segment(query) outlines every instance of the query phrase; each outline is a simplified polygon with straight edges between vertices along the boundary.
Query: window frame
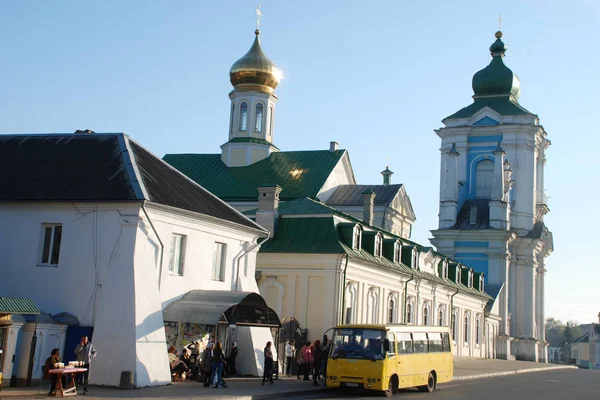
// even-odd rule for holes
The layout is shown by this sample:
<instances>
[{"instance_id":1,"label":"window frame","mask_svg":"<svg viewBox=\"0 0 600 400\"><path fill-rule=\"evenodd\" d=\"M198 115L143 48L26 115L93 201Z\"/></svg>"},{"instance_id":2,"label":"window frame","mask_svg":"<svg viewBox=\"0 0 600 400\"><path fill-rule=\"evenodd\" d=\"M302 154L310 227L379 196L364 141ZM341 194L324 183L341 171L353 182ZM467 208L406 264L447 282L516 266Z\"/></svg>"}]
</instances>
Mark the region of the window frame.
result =
<instances>
[{"instance_id":1,"label":"window frame","mask_svg":"<svg viewBox=\"0 0 600 400\"><path fill-rule=\"evenodd\" d=\"M232 103L230 121L230 135L231 133L234 137L235 135L235 103Z\"/></svg>"},{"instance_id":2,"label":"window frame","mask_svg":"<svg viewBox=\"0 0 600 400\"><path fill-rule=\"evenodd\" d=\"M239 130L242 131L247 131L248 129L248 105L245 101L240 104L240 123Z\"/></svg>"},{"instance_id":3,"label":"window frame","mask_svg":"<svg viewBox=\"0 0 600 400\"><path fill-rule=\"evenodd\" d=\"M394 262L397 263L401 263L401 258L402 246L400 242L398 241L396 241L394 249Z\"/></svg>"},{"instance_id":4,"label":"window frame","mask_svg":"<svg viewBox=\"0 0 600 400\"><path fill-rule=\"evenodd\" d=\"M215 242L213 250L213 256L212 279L214 281L221 282L225 282L225 272L226 260L227 244L222 242ZM219 258L218 269L217 268L217 258Z\"/></svg>"},{"instance_id":5,"label":"window frame","mask_svg":"<svg viewBox=\"0 0 600 400\"><path fill-rule=\"evenodd\" d=\"M412 322L412 317L413 307L412 302L408 301L406 305L406 311L405 309L406 315L406 322L407 324L411 324Z\"/></svg>"},{"instance_id":6,"label":"window frame","mask_svg":"<svg viewBox=\"0 0 600 400\"><path fill-rule=\"evenodd\" d=\"M490 198L492 189L495 163L492 159L487 158L481 160L476 163L474 167L475 182L474 194L475 192L475 198L482 198L480 199ZM489 186L485 186L488 184L489 182Z\"/></svg>"},{"instance_id":7,"label":"window frame","mask_svg":"<svg viewBox=\"0 0 600 400\"><path fill-rule=\"evenodd\" d=\"M170 275L177 276L183 276L184 274L185 257L187 240L187 236L182 234L176 233L172 233L171 238L171 252L169 261L168 272ZM179 255L178 261L177 270L175 270L175 263L177 255Z\"/></svg>"},{"instance_id":8,"label":"window frame","mask_svg":"<svg viewBox=\"0 0 600 400\"><path fill-rule=\"evenodd\" d=\"M427 326L428 324L429 326L429 309L428 304L425 304L423 307L423 325Z\"/></svg>"},{"instance_id":9,"label":"window frame","mask_svg":"<svg viewBox=\"0 0 600 400\"><path fill-rule=\"evenodd\" d=\"M273 106L269 106L269 125L268 134L271 138L273 136L274 116L274 110Z\"/></svg>"},{"instance_id":10,"label":"window frame","mask_svg":"<svg viewBox=\"0 0 600 400\"><path fill-rule=\"evenodd\" d=\"M451 315L451 335L452 341L456 343L456 337L458 333L456 322L457 316L457 311L453 311Z\"/></svg>"},{"instance_id":11,"label":"window frame","mask_svg":"<svg viewBox=\"0 0 600 400\"><path fill-rule=\"evenodd\" d=\"M470 317L468 313L465 313L464 320L464 332L463 336L464 340L464 344L467 346L469 345L470 333Z\"/></svg>"},{"instance_id":12,"label":"window frame","mask_svg":"<svg viewBox=\"0 0 600 400\"><path fill-rule=\"evenodd\" d=\"M265 109L264 105L260 102L258 102L255 107L254 130L255 133L263 133L264 129L264 119ZM259 127L259 115L260 117L260 130ZM259 111L259 105L260 107L260 114Z\"/></svg>"},{"instance_id":13,"label":"window frame","mask_svg":"<svg viewBox=\"0 0 600 400\"><path fill-rule=\"evenodd\" d=\"M481 324L480 317L478 316L476 317L475 326L475 343L476 345L480 345L481 337L480 332Z\"/></svg>"},{"instance_id":14,"label":"window frame","mask_svg":"<svg viewBox=\"0 0 600 400\"><path fill-rule=\"evenodd\" d=\"M382 234L378 233L375 235L374 244L374 256L378 257L382 257L383 249L383 239Z\"/></svg>"},{"instance_id":15,"label":"window frame","mask_svg":"<svg viewBox=\"0 0 600 400\"><path fill-rule=\"evenodd\" d=\"M43 267L58 267L60 262L60 252L62 244L63 232L63 223L42 223L41 226L40 245L38 262L38 266ZM58 239L58 244L57 246L56 235L57 228L61 228ZM47 237L47 230L50 229L50 237L48 238ZM56 253L56 262L53 262L55 251ZM48 239L48 246L46 244L47 239ZM47 262L43 262L46 258ZM46 255L46 251L49 253Z\"/></svg>"},{"instance_id":16,"label":"window frame","mask_svg":"<svg viewBox=\"0 0 600 400\"><path fill-rule=\"evenodd\" d=\"M352 243L352 248L356 250L360 250L362 246L362 228L358 225L356 225L353 230Z\"/></svg>"}]
</instances>

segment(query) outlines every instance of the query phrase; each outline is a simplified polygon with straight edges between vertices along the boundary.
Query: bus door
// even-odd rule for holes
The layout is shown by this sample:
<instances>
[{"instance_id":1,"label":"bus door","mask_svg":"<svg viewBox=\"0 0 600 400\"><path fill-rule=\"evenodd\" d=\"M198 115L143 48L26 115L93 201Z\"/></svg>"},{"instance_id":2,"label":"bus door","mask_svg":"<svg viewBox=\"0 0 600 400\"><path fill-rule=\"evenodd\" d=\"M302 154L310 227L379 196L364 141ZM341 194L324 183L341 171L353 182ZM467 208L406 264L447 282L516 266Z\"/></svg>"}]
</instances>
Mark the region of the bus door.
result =
<instances>
[{"instance_id":1,"label":"bus door","mask_svg":"<svg viewBox=\"0 0 600 400\"><path fill-rule=\"evenodd\" d=\"M388 330L384 343L384 350L386 353L386 367L385 371L386 377L390 377L394 374L397 373L398 367L396 344L394 333Z\"/></svg>"},{"instance_id":2,"label":"bus door","mask_svg":"<svg viewBox=\"0 0 600 400\"><path fill-rule=\"evenodd\" d=\"M413 386L413 366L411 365L412 357L414 352L412 338L410 332L400 332L396 334L397 344L397 373L399 377L399 387L408 387Z\"/></svg>"}]
</instances>

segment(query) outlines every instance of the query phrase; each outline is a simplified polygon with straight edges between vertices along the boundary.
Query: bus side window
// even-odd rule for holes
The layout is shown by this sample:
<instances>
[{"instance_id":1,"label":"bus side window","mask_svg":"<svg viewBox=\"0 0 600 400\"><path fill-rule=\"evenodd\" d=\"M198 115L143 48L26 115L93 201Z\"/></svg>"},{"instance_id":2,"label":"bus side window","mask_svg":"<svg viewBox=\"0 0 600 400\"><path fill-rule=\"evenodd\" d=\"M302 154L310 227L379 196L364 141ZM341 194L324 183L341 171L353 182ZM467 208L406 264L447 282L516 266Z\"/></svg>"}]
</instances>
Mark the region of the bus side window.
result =
<instances>
[{"instance_id":1,"label":"bus side window","mask_svg":"<svg viewBox=\"0 0 600 400\"><path fill-rule=\"evenodd\" d=\"M443 352L443 348L442 333L438 332L434 332L436 333L427 333L428 338L429 342L429 352Z\"/></svg>"},{"instance_id":2,"label":"bus side window","mask_svg":"<svg viewBox=\"0 0 600 400\"><path fill-rule=\"evenodd\" d=\"M451 352L450 341L449 337L449 333L445 332L444 334L443 332L443 351L446 352Z\"/></svg>"},{"instance_id":3,"label":"bus side window","mask_svg":"<svg viewBox=\"0 0 600 400\"><path fill-rule=\"evenodd\" d=\"M427 337L426 333L413 333L414 348L414 352L417 353L428 353L428 344Z\"/></svg>"},{"instance_id":4,"label":"bus side window","mask_svg":"<svg viewBox=\"0 0 600 400\"><path fill-rule=\"evenodd\" d=\"M388 332L386 336L386 340L384 340L388 343L386 351L390 355L395 355L396 353L396 347L394 335L392 332Z\"/></svg>"},{"instance_id":5,"label":"bus side window","mask_svg":"<svg viewBox=\"0 0 600 400\"><path fill-rule=\"evenodd\" d=\"M398 354L412 354L413 352L413 344L412 340L411 335L410 333L399 333L398 336Z\"/></svg>"}]
</instances>

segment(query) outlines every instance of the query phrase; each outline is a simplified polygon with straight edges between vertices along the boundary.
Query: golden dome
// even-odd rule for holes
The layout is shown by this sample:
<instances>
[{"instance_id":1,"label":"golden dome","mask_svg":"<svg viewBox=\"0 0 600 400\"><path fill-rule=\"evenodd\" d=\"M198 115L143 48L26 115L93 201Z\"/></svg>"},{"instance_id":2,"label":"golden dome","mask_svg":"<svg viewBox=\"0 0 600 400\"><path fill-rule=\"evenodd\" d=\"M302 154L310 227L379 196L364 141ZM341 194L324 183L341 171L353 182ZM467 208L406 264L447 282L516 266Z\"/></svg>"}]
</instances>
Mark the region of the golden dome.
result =
<instances>
[{"instance_id":1,"label":"golden dome","mask_svg":"<svg viewBox=\"0 0 600 400\"><path fill-rule=\"evenodd\" d=\"M237 90L248 91L259 91L271 94L278 85L281 77L281 72L269 58L264 53L260 45L259 36L260 32L257 28L255 32L256 37L252 46L247 53L233 64L230 70L230 82Z\"/></svg>"}]
</instances>

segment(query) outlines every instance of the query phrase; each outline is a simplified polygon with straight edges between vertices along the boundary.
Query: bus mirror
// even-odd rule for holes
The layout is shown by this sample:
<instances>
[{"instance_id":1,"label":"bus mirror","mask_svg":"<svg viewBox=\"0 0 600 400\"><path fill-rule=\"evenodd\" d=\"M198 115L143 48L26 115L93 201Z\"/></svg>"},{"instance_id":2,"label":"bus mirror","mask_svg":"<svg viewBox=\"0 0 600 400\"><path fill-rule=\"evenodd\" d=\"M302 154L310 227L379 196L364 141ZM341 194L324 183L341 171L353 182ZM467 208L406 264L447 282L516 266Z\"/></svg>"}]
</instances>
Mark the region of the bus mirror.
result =
<instances>
[{"instance_id":1,"label":"bus mirror","mask_svg":"<svg viewBox=\"0 0 600 400\"><path fill-rule=\"evenodd\" d=\"M390 344L389 339L385 339L383 344L384 346L384 350L385 352L389 352L390 350Z\"/></svg>"}]
</instances>

